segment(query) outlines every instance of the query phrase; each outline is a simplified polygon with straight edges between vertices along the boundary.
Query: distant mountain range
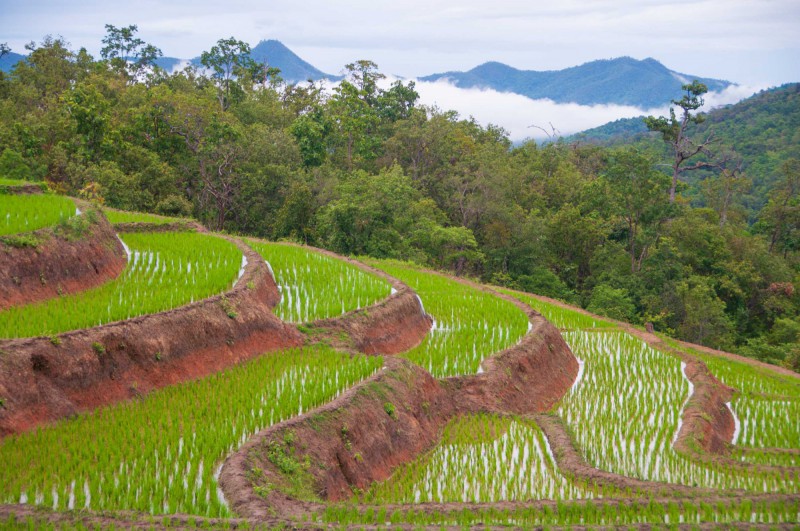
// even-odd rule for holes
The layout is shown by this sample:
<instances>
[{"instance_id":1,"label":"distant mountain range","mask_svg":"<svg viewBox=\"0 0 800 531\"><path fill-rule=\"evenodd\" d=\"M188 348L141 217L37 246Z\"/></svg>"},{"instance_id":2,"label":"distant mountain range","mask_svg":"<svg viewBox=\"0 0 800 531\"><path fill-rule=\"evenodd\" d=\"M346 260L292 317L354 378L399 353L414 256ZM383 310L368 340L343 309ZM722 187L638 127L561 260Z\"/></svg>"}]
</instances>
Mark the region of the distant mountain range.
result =
<instances>
[{"instance_id":1,"label":"distant mountain range","mask_svg":"<svg viewBox=\"0 0 800 531\"><path fill-rule=\"evenodd\" d=\"M679 73L671 70L652 58L638 60L628 57L600 60L557 71L542 71L520 70L498 62L485 63L466 72L447 72L421 77L421 81L434 81L446 79L461 88L488 88L503 92L512 92L534 99L547 98L559 103L631 105L645 109L663 107L680 95L682 84L698 79L707 85L710 91L719 91L733 84L727 81ZM266 61L269 65L281 69L281 78L290 83L322 79L337 80L342 78L321 71L298 56L278 40L263 40L251 49L251 56L258 62ZM199 65L199 56L188 60L164 56L158 60L158 65L170 72L184 63ZM12 53L0 60L0 69L7 71L25 56Z\"/></svg>"},{"instance_id":2,"label":"distant mountain range","mask_svg":"<svg viewBox=\"0 0 800 531\"><path fill-rule=\"evenodd\" d=\"M733 83L680 73L670 70L653 58L638 60L628 57L613 59L592 61L582 65L555 71L519 70L498 62L485 63L466 72L448 72L421 77L422 81L434 81L445 79L462 88L486 88L519 94L534 99L549 99L559 103L576 103L585 105L602 104L612 104L629 105L647 109L664 106L680 94L682 85L696 79L706 84L710 91L720 91Z\"/></svg>"}]
</instances>

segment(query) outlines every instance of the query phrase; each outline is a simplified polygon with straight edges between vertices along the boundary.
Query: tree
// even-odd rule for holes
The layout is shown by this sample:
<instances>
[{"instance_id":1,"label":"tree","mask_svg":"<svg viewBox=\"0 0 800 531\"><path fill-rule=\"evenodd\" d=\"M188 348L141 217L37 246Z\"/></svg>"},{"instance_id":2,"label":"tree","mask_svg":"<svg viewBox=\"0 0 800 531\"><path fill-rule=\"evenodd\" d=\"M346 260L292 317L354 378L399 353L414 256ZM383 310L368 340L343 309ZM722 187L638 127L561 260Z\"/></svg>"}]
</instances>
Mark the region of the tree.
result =
<instances>
[{"instance_id":1,"label":"tree","mask_svg":"<svg viewBox=\"0 0 800 531\"><path fill-rule=\"evenodd\" d=\"M749 191L752 185L751 179L743 173L743 160L734 153L729 153L722 156L724 161L718 164L720 172L717 176L708 178L703 181L703 194L707 204L719 214L720 220L720 227L724 227L728 220L729 212L741 195Z\"/></svg>"},{"instance_id":2,"label":"tree","mask_svg":"<svg viewBox=\"0 0 800 531\"><path fill-rule=\"evenodd\" d=\"M227 39L221 39L208 51L202 52L200 60L202 65L211 71L212 79L216 82L218 89L218 100L223 111L227 110L233 100L239 100L243 95L244 91L241 85L237 83L237 79L252 78L258 67L250 56L250 46L246 43L231 37Z\"/></svg>"},{"instance_id":3,"label":"tree","mask_svg":"<svg viewBox=\"0 0 800 531\"><path fill-rule=\"evenodd\" d=\"M156 67L155 61L163 55L162 51L153 45L146 43L141 39L135 36L138 30L137 24L119 28L109 24L104 25L108 34L101 40L105 45L101 50L101 56L119 70L128 73L135 78L147 69Z\"/></svg>"},{"instance_id":4,"label":"tree","mask_svg":"<svg viewBox=\"0 0 800 531\"><path fill-rule=\"evenodd\" d=\"M649 130L660 133L665 143L670 147L673 156L672 165L672 184L669 191L669 199L672 204L675 200L675 193L680 176L687 171L711 166L710 162L700 161L690 165L685 165L689 160L701 154L710 155L709 147L713 142L713 135L698 143L688 136L689 125L702 123L705 118L703 114L692 114L704 105L704 101L702 97L708 90L706 85L695 80L690 84L686 84L681 87L686 92L680 100L672 100L672 103L681 109L680 117L676 116L674 107L670 107L670 118L648 116L644 120Z\"/></svg>"},{"instance_id":5,"label":"tree","mask_svg":"<svg viewBox=\"0 0 800 531\"><path fill-rule=\"evenodd\" d=\"M768 231L770 242L769 251L773 252L777 249L782 250L785 257L791 251L800 250L800 159L790 159L784 163L781 169L783 178L777 183L769 195L769 201L760 214L760 225Z\"/></svg>"},{"instance_id":6,"label":"tree","mask_svg":"<svg viewBox=\"0 0 800 531\"><path fill-rule=\"evenodd\" d=\"M11 50L7 43L0 43L0 59L11 52Z\"/></svg>"},{"instance_id":7,"label":"tree","mask_svg":"<svg viewBox=\"0 0 800 531\"><path fill-rule=\"evenodd\" d=\"M671 214L670 206L666 200L666 191L669 186L668 176L654 169L651 159L630 148L612 151L607 170L603 176L609 187L608 193L603 195L604 202L610 200L610 207L624 219L627 227L628 249L630 255L631 273L637 273L648 253L650 246L658 239L658 228Z\"/></svg>"}]
</instances>

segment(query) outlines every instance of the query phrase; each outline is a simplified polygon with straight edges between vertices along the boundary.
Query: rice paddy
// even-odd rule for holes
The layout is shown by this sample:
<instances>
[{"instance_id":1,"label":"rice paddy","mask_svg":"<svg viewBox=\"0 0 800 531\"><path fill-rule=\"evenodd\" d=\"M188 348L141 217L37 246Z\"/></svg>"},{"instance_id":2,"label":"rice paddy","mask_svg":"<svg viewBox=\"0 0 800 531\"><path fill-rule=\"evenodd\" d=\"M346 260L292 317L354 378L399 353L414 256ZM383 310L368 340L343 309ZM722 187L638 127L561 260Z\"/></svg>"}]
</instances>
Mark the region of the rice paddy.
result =
<instances>
[{"instance_id":1,"label":"rice paddy","mask_svg":"<svg viewBox=\"0 0 800 531\"><path fill-rule=\"evenodd\" d=\"M275 314L284 321L300 323L335 317L351 311L373 305L391 294L391 285L385 280L344 261L295 245L248 240L248 242L268 263L281 293L281 300L274 310Z\"/></svg>"},{"instance_id":2,"label":"rice paddy","mask_svg":"<svg viewBox=\"0 0 800 531\"><path fill-rule=\"evenodd\" d=\"M721 489L742 489L757 492L799 492L800 484L797 474L768 471L742 471L728 468L723 465L698 463L671 448L680 427L680 418L684 405L692 391L690 382L685 376L679 359L655 350L643 342L623 333L590 333L581 331L564 333L565 339L575 354L586 365L583 377L563 398L557 410L572 433L576 443L590 464L604 470L639 479Z\"/></svg>"},{"instance_id":3,"label":"rice paddy","mask_svg":"<svg viewBox=\"0 0 800 531\"><path fill-rule=\"evenodd\" d=\"M500 288L499 291L514 297L530 306L536 310L552 324L562 330L590 329L599 328L613 328L617 327L613 323L566 308L554 303L547 302L533 296L514 291Z\"/></svg>"},{"instance_id":4,"label":"rice paddy","mask_svg":"<svg viewBox=\"0 0 800 531\"><path fill-rule=\"evenodd\" d=\"M24 434L7 437L0 442L0 501L4 503L28 503L60 510L135 510L152 514L177 513L221 517L231 515L216 481L222 460L260 430L327 402L359 381L375 373L383 365L380 357L351 356L321 347L275 352L203 379L168 387L152 393L144 398L109 407Z\"/></svg>"},{"instance_id":5,"label":"rice paddy","mask_svg":"<svg viewBox=\"0 0 800 531\"><path fill-rule=\"evenodd\" d=\"M0 194L0 236L33 231L43 228L53 226L76 214L76 206L72 199L63 196L38 194L30 195L10 195Z\"/></svg>"},{"instance_id":6,"label":"rice paddy","mask_svg":"<svg viewBox=\"0 0 800 531\"><path fill-rule=\"evenodd\" d=\"M444 429L442 442L432 452L396 470L390 479L377 485L358 499L366 504L445 502L495 502L509 500L566 500L594 498L621 493L613 489L605 490L573 482L559 473L550 446L538 426L530 421L492 415L473 415L454 418Z\"/></svg>"},{"instance_id":7,"label":"rice paddy","mask_svg":"<svg viewBox=\"0 0 800 531\"><path fill-rule=\"evenodd\" d=\"M371 260L371 264L408 284L419 296L426 312L434 319L433 327L420 345L402 355L427 370L435 377L443 377L478 373L483 360L519 342L530 326L526 314L512 303L494 295L435 274L429 273L407 263L385 260Z\"/></svg>"},{"instance_id":8,"label":"rice paddy","mask_svg":"<svg viewBox=\"0 0 800 531\"><path fill-rule=\"evenodd\" d=\"M77 329L96 326L145 314L160 312L224 292L232 286L242 265L243 255L235 245L219 237L187 232L125 234L120 237L129 249L130 255L127 267L118 278L99 287L71 295L62 296L38 303L8 308L0 312L0 337L6 338L51 335Z\"/></svg>"},{"instance_id":9,"label":"rice paddy","mask_svg":"<svg viewBox=\"0 0 800 531\"><path fill-rule=\"evenodd\" d=\"M465 508L458 510L423 509L414 507L388 509L381 507L363 509L355 506L341 505L330 506L318 516L318 521L335 523L340 526L361 525L386 526L410 526L414 527L433 526L470 528L492 525L526 529L555 526L564 527L622 527L698 525L705 524L739 527L743 524L783 526L800 522L800 500L794 499L752 501L734 498L722 501L685 500L665 503L652 500L611 501L591 500L584 502L564 502L512 509L504 508Z\"/></svg>"}]
</instances>

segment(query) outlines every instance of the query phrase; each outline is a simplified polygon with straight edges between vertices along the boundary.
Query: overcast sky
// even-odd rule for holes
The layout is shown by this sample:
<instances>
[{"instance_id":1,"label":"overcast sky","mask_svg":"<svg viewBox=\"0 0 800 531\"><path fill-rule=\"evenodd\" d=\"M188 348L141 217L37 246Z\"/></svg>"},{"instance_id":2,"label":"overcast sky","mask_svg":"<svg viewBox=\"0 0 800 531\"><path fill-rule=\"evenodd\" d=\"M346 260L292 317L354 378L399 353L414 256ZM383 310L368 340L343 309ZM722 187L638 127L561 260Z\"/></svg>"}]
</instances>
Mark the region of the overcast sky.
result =
<instances>
[{"instance_id":1,"label":"overcast sky","mask_svg":"<svg viewBox=\"0 0 800 531\"><path fill-rule=\"evenodd\" d=\"M559 69L592 60L629 55L637 58L654 57L675 71L754 85L771 85L800 80L800 0L583 0L499 0L491 3L485 0L302 0L298 1L192 0L114 2L107 0L0 0L0 42L7 42L20 53L25 43L48 34L63 35L75 48L84 47L97 55L106 22L118 26L138 24L140 37L162 49L165 55L188 58L210 48L219 38L234 36L255 45L260 39L277 38L315 66L330 73L339 73L345 63L364 58L376 61L383 72L409 77L443 71L468 69L488 60L497 60L521 69Z\"/></svg>"},{"instance_id":2,"label":"overcast sky","mask_svg":"<svg viewBox=\"0 0 800 531\"><path fill-rule=\"evenodd\" d=\"M548 2L541 0L457 0L302 0L298 1L194 0L112 2L107 0L0 0L0 42L7 42L15 52L24 53L24 44L48 34L61 35L76 49L81 47L98 56L107 23L122 26L138 24L140 38L161 48L166 56L191 58L210 48L218 39L233 36L254 45L262 39L278 39L310 63L328 73L341 73L343 65L358 59L372 59L383 72L409 78L450 70L466 70L492 59L521 69L540 70L560 69L593 60L629 55L638 59L653 57L673 70L692 75L724 79L757 89L800 80L800 0L559 0ZM435 87L422 96L429 100L431 91L445 99L456 94ZM482 104L475 94L465 96L478 110ZM441 106L458 108L460 104L436 100Z\"/></svg>"}]
</instances>

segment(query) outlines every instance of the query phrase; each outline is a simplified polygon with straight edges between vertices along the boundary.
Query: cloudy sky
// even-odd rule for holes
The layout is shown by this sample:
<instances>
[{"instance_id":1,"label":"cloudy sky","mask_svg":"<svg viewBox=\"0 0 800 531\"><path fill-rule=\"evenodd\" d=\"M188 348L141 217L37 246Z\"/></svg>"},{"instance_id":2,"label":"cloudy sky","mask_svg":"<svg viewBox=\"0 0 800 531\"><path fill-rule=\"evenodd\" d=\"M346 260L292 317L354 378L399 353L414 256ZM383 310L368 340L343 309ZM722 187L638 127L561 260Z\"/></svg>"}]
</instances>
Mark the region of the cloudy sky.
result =
<instances>
[{"instance_id":1,"label":"cloudy sky","mask_svg":"<svg viewBox=\"0 0 800 531\"><path fill-rule=\"evenodd\" d=\"M698 76L726 79L741 84L746 90L800 80L800 0L560 0L548 3L541 0L457 0L303 0L299 1L193 0L114 2L103 0L0 0L0 42L7 42L14 51L23 52L24 44L48 34L61 35L75 48L84 47L97 56L106 23L122 26L138 24L140 37L161 48L166 56L188 58L210 48L219 38L234 36L255 45L260 39L277 38L315 66L329 73L340 73L343 65L357 59L372 59L384 73L412 77L450 70L465 70L493 59L521 69L541 70L560 69L593 60L628 55L639 59L653 57L675 71ZM448 92L448 87L433 87L423 98L473 115L482 109L480 95ZM602 114L608 109L569 111ZM473 107L463 107L463 100L471 100ZM453 98L451 105L440 98Z\"/></svg>"}]
</instances>

